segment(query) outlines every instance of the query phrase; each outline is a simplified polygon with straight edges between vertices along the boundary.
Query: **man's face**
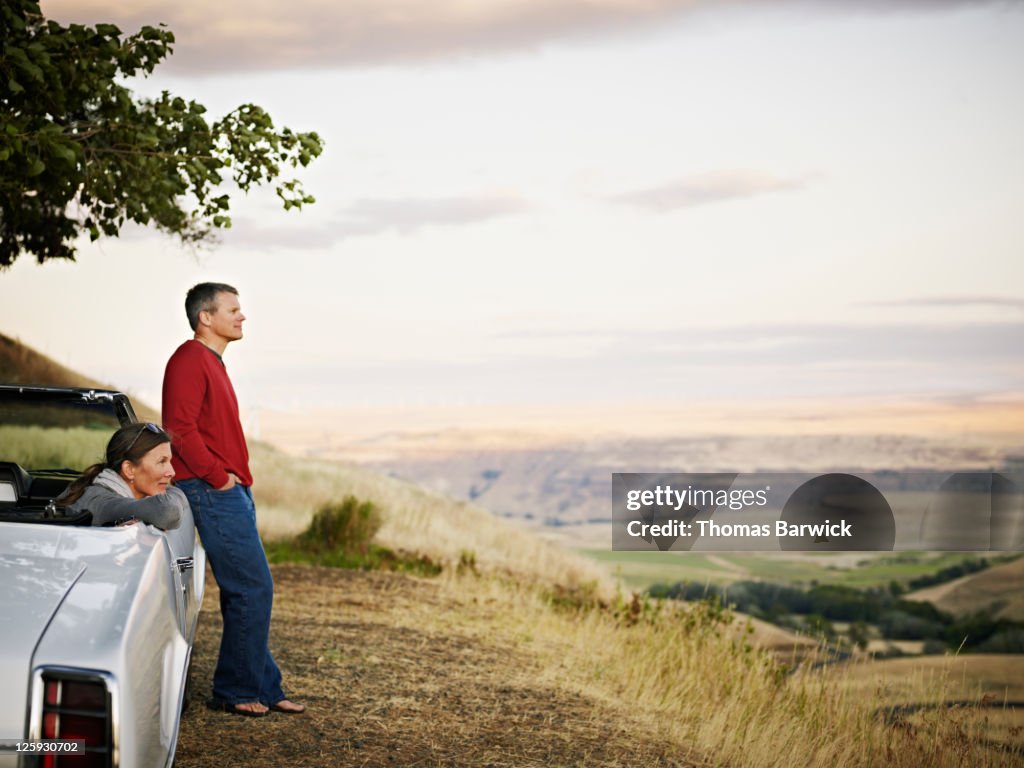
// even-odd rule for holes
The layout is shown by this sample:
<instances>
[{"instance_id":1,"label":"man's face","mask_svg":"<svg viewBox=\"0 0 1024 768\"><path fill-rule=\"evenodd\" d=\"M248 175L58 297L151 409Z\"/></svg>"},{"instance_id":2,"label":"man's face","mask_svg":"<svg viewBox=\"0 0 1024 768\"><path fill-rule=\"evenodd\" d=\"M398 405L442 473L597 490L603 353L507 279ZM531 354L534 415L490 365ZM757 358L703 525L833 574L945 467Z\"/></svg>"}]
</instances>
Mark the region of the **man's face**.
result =
<instances>
[{"instance_id":1,"label":"man's face","mask_svg":"<svg viewBox=\"0 0 1024 768\"><path fill-rule=\"evenodd\" d=\"M237 295L227 292L220 292L216 295L215 308L212 312L202 312L200 318L208 321L211 334L226 341L233 341L241 339L243 335L242 325L246 318L242 313Z\"/></svg>"}]
</instances>

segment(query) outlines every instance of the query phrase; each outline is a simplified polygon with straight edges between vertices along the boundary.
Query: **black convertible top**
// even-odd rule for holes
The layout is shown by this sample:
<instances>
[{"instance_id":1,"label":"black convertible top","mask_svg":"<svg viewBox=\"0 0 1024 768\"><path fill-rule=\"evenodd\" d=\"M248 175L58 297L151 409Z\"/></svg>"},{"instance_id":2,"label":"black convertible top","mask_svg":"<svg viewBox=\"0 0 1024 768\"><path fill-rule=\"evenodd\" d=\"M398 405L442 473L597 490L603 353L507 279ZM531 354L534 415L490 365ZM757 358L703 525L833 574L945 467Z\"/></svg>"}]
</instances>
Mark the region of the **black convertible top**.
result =
<instances>
[{"instance_id":1,"label":"black convertible top","mask_svg":"<svg viewBox=\"0 0 1024 768\"><path fill-rule=\"evenodd\" d=\"M79 408L115 417L122 426L137 421L137 417L127 396L119 391L92 388L49 387L43 386L0 384L0 421L2 421L2 406L17 404L59 405L67 407Z\"/></svg>"}]
</instances>

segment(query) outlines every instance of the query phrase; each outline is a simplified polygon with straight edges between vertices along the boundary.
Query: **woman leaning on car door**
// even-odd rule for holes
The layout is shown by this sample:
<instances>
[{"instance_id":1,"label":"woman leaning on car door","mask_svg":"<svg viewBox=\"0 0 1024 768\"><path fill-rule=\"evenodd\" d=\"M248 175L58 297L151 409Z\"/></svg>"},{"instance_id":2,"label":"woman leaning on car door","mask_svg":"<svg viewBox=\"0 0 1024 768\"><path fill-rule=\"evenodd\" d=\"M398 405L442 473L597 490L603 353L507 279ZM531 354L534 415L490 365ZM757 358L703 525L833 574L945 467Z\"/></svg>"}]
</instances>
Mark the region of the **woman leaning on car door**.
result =
<instances>
[{"instance_id":1,"label":"woman leaning on car door","mask_svg":"<svg viewBox=\"0 0 1024 768\"><path fill-rule=\"evenodd\" d=\"M58 501L71 512L91 512L93 526L116 525L139 521L164 529L177 528L188 503L183 492L169 484L175 475L171 462L171 439L164 430L152 423L140 423L125 426L117 430L108 442L105 461L91 466L73 483Z\"/></svg>"}]
</instances>

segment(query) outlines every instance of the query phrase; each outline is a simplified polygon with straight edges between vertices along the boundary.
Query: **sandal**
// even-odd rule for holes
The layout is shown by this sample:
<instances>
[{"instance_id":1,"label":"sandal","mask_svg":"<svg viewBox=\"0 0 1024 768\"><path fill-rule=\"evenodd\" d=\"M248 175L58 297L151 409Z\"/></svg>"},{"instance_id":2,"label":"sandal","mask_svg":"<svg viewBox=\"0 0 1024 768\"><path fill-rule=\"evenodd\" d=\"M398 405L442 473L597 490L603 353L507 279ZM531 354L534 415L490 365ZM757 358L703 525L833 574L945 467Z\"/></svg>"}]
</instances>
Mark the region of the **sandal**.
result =
<instances>
[{"instance_id":1,"label":"sandal","mask_svg":"<svg viewBox=\"0 0 1024 768\"><path fill-rule=\"evenodd\" d=\"M239 709L240 704L260 704L260 702L243 702L233 703L223 700L211 699L206 702L207 708L212 710L245 717L252 717L257 718L266 716L270 713L269 709L261 710Z\"/></svg>"},{"instance_id":2,"label":"sandal","mask_svg":"<svg viewBox=\"0 0 1024 768\"><path fill-rule=\"evenodd\" d=\"M291 715L304 713L306 709L305 705L294 703L287 699L283 699L269 706L271 711ZM281 705L286 702L292 706L290 707L282 707Z\"/></svg>"}]
</instances>

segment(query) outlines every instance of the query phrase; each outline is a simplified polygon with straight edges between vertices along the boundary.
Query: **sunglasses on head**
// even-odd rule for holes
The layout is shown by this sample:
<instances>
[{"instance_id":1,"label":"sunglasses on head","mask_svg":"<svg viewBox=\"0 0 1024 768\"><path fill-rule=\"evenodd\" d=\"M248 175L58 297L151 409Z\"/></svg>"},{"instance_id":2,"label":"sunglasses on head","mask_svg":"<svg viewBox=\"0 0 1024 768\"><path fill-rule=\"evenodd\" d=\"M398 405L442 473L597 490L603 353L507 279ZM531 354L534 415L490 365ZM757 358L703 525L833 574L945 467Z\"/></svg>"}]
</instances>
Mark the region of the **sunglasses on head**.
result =
<instances>
[{"instance_id":1,"label":"sunglasses on head","mask_svg":"<svg viewBox=\"0 0 1024 768\"><path fill-rule=\"evenodd\" d=\"M125 455L129 453L143 433L147 431L159 435L167 435L160 426L150 422L146 422L141 425L142 427L124 451Z\"/></svg>"}]
</instances>

